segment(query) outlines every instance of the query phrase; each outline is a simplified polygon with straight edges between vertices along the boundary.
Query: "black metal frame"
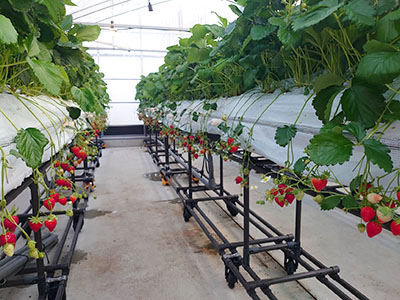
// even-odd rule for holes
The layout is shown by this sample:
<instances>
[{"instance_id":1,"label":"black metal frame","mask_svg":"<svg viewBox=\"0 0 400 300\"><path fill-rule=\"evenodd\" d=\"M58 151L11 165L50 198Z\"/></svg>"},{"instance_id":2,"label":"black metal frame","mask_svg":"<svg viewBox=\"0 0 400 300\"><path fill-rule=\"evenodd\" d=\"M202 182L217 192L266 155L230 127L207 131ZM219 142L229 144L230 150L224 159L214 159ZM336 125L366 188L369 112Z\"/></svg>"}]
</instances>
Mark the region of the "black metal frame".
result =
<instances>
[{"instance_id":1,"label":"black metal frame","mask_svg":"<svg viewBox=\"0 0 400 300\"><path fill-rule=\"evenodd\" d=\"M81 200L79 198L73 205L73 216L69 218L61 238L58 242L57 248L49 264L45 264L44 258L36 259L36 267L24 267L18 271L16 275L10 280L4 279L0 284L0 289L14 287L32 285L37 285L38 291L38 300L61 300L66 299L66 295L65 291L72 261L79 234L84 224L84 216L88 201L88 195ZM29 217L37 215L43 200L40 199L44 192L39 195L38 185L34 181L32 175L24 180L21 186L9 192L5 197L8 205L24 191L29 188L31 196L30 199L30 204L23 214L18 215L21 227L28 233L32 233L28 223ZM71 180L75 183L80 182L93 184L94 180L94 169L100 165L98 159L101 155L101 151L103 148L103 141L97 137L92 143L99 150L96 156L90 160L86 158L83 163L83 167L76 168L81 174L71 176ZM34 233L34 239L39 252L45 251L41 230ZM47 171L50 165L50 160L41 165L39 170L44 176L47 185L53 187L55 183L48 180ZM60 262L62 252L71 229L75 230L65 259ZM65 210L51 212L56 215L65 215ZM21 238L21 232L17 232L17 238ZM48 213L40 213L41 216L50 214ZM26 257L26 264L30 258Z\"/></svg>"},{"instance_id":2,"label":"black metal frame","mask_svg":"<svg viewBox=\"0 0 400 300\"><path fill-rule=\"evenodd\" d=\"M363 300L369 299L350 284L339 276L339 266L328 267L301 247L301 228L302 202L296 199L295 226L295 234L284 234L262 218L250 208L249 184L243 186L243 203L237 195L232 195L223 188L223 159L220 155L220 173L219 184L215 184L212 155L206 155L203 162L208 168L199 170L192 165L191 153L187 153L187 159L183 158L183 153L176 149L175 142L170 147L168 137L161 141L157 130L152 131L147 128L147 136L144 143L159 169L161 174L175 190L184 206L183 216L186 223L192 216L204 232L221 257L225 265L225 277L230 288L234 287L235 283L239 281L252 299L261 299L257 293L258 289L272 300L278 299L272 292L270 288L272 285L309 278L316 278L341 299L350 300L355 298ZM240 213L244 219L244 225L243 240L238 242L229 242L201 208L199 204L205 201L223 201L231 215L235 216ZM284 255L284 267L288 275L282 277L261 279L251 267L250 262L251 255L262 252L267 252L280 249ZM273 174L280 168L270 160L260 157L252 157L250 152L239 151L232 159L260 172ZM250 232L250 226L254 227L264 234L266 238L256 239L251 239ZM186 187L181 184L177 176L184 173L188 174L188 182ZM207 191L208 197L195 197L196 192L203 192ZM305 268L305 272L295 273L299 265ZM242 273L247 273L252 278L249 282ZM249 176L245 174L243 180L249 182ZM238 252L238 248L243 248L242 255ZM200 184L193 184L193 177ZM209 196L210 192L215 194Z\"/></svg>"}]
</instances>

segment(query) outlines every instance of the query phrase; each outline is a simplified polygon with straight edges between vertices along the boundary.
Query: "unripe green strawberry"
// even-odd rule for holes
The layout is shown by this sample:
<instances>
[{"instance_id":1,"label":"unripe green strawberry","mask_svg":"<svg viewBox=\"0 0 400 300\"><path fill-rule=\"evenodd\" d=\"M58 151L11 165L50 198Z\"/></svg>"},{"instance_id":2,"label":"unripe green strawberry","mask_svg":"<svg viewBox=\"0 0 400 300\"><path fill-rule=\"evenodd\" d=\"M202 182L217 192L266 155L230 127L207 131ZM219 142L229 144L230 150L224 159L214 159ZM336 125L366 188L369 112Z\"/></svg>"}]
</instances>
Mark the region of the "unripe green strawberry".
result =
<instances>
[{"instance_id":1,"label":"unripe green strawberry","mask_svg":"<svg viewBox=\"0 0 400 300\"><path fill-rule=\"evenodd\" d=\"M73 211L71 209L67 209L69 210L66 210L66 216L71 217L73 216Z\"/></svg>"},{"instance_id":2,"label":"unripe green strawberry","mask_svg":"<svg viewBox=\"0 0 400 300\"><path fill-rule=\"evenodd\" d=\"M32 240L30 240L27 244L27 246L30 250L31 248L31 250L36 248L36 242Z\"/></svg>"},{"instance_id":3,"label":"unripe green strawberry","mask_svg":"<svg viewBox=\"0 0 400 300\"><path fill-rule=\"evenodd\" d=\"M304 192L301 190L296 190L295 192L295 196L297 200L301 201L304 197Z\"/></svg>"},{"instance_id":4,"label":"unripe green strawberry","mask_svg":"<svg viewBox=\"0 0 400 300\"><path fill-rule=\"evenodd\" d=\"M359 233L363 233L365 230L365 225L361 223L359 224L358 225L358 230L361 232Z\"/></svg>"},{"instance_id":5,"label":"unripe green strawberry","mask_svg":"<svg viewBox=\"0 0 400 300\"><path fill-rule=\"evenodd\" d=\"M7 244L3 246L3 250L4 254L10 257L13 256L15 247L14 246L13 244Z\"/></svg>"},{"instance_id":6,"label":"unripe green strawberry","mask_svg":"<svg viewBox=\"0 0 400 300\"><path fill-rule=\"evenodd\" d=\"M31 258L38 259L39 257L39 251L36 249L31 249L28 254Z\"/></svg>"},{"instance_id":7,"label":"unripe green strawberry","mask_svg":"<svg viewBox=\"0 0 400 300\"><path fill-rule=\"evenodd\" d=\"M44 252L40 252L39 254L39 258L43 259L45 255L45 253Z\"/></svg>"},{"instance_id":8,"label":"unripe green strawberry","mask_svg":"<svg viewBox=\"0 0 400 300\"><path fill-rule=\"evenodd\" d=\"M322 195L319 194L317 195L313 198L314 201L320 204L321 204L324 198Z\"/></svg>"}]
</instances>

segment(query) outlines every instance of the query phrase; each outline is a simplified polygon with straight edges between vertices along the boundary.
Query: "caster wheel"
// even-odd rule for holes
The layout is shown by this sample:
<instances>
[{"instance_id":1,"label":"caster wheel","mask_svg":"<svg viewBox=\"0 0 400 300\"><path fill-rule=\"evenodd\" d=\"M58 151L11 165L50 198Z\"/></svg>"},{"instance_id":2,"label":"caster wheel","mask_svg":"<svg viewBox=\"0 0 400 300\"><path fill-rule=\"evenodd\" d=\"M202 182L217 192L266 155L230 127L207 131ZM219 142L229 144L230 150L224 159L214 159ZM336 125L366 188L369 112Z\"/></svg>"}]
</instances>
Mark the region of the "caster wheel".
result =
<instances>
[{"instance_id":1,"label":"caster wheel","mask_svg":"<svg viewBox=\"0 0 400 300\"><path fill-rule=\"evenodd\" d=\"M290 275L294 273L296 271L297 267L297 263L292 259L287 259L285 262L285 269L288 275Z\"/></svg>"},{"instance_id":2,"label":"caster wheel","mask_svg":"<svg viewBox=\"0 0 400 300\"><path fill-rule=\"evenodd\" d=\"M236 276L231 272L233 271L228 270L228 272L226 274L226 280L229 288L232 289L234 288L237 281L237 280Z\"/></svg>"},{"instance_id":3,"label":"caster wheel","mask_svg":"<svg viewBox=\"0 0 400 300\"><path fill-rule=\"evenodd\" d=\"M184 208L183 213L183 217L185 222L189 222L190 218L191 218L191 214L189 210L185 207Z\"/></svg>"},{"instance_id":4,"label":"caster wheel","mask_svg":"<svg viewBox=\"0 0 400 300\"><path fill-rule=\"evenodd\" d=\"M193 176L192 176L192 180L194 183L198 183L199 181L199 179L197 177Z\"/></svg>"},{"instance_id":5,"label":"caster wheel","mask_svg":"<svg viewBox=\"0 0 400 300\"><path fill-rule=\"evenodd\" d=\"M96 168L100 167L100 163L101 162L97 161L95 167L96 165Z\"/></svg>"},{"instance_id":6,"label":"caster wheel","mask_svg":"<svg viewBox=\"0 0 400 300\"><path fill-rule=\"evenodd\" d=\"M55 300L57 295L58 289L58 283L50 283L48 289L48 295L47 299L50 300ZM66 293L66 292L64 289L64 293L61 299L62 300L67 300Z\"/></svg>"},{"instance_id":7,"label":"caster wheel","mask_svg":"<svg viewBox=\"0 0 400 300\"><path fill-rule=\"evenodd\" d=\"M230 205L227 204L226 206L229 212L232 216L236 216L238 213L238 212L235 208Z\"/></svg>"}]
</instances>

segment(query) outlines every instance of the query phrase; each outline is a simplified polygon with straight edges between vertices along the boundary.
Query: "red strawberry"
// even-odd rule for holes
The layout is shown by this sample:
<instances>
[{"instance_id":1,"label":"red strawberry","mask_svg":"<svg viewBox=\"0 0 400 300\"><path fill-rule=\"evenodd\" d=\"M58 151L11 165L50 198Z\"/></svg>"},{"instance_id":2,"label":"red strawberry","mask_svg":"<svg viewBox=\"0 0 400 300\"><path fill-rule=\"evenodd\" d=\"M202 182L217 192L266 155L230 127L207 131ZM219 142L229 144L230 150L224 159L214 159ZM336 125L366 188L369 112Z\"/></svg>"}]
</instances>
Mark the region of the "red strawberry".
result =
<instances>
[{"instance_id":1,"label":"red strawberry","mask_svg":"<svg viewBox=\"0 0 400 300\"><path fill-rule=\"evenodd\" d=\"M33 232L37 232L42 227L43 223L42 219L40 218L35 217L31 217L29 221L29 225Z\"/></svg>"},{"instance_id":2,"label":"red strawberry","mask_svg":"<svg viewBox=\"0 0 400 300\"><path fill-rule=\"evenodd\" d=\"M61 178L60 178L56 180L56 184L59 186L64 186L65 182L65 179Z\"/></svg>"},{"instance_id":3,"label":"red strawberry","mask_svg":"<svg viewBox=\"0 0 400 300\"><path fill-rule=\"evenodd\" d=\"M72 166L71 166L66 170L71 174L73 174L75 170L76 169Z\"/></svg>"},{"instance_id":4,"label":"red strawberry","mask_svg":"<svg viewBox=\"0 0 400 300\"><path fill-rule=\"evenodd\" d=\"M11 220L7 218L4 219L4 227L10 231L10 232L14 232L17 226L18 225L15 225L19 223L19 219L17 215L16 217L15 215L11 217L13 219Z\"/></svg>"},{"instance_id":5,"label":"red strawberry","mask_svg":"<svg viewBox=\"0 0 400 300\"><path fill-rule=\"evenodd\" d=\"M50 197L54 198L54 199L57 203L59 199L59 194L55 191L53 190L51 191L50 192Z\"/></svg>"},{"instance_id":6,"label":"red strawberry","mask_svg":"<svg viewBox=\"0 0 400 300\"><path fill-rule=\"evenodd\" d=\"M396 235L400 235L400 221L398 220L394 220L393 222L392 220L391 226L391 230L393 234L393 235L398 236Z\"/></svg>"},{"instance_id":7,"label":"red strawberry","mask_svg":"<svg viewBox=\"0 0 400 300\"><path fill-rule=\"evenodd\" d=\"M61 167L64 171L67 170L67 169L69 165L68 163L61 163Z\"/></svg>"},{"instance_id":8,"label":"red strawberry","mask_svg":"<svg viewBox=\"0 0 400 300\"><path fill-rule=\"evenodd\" d=\"M371 238L377 235L382 232L382 227L381 225L377 223L372 221L373 222L369 222L366 226L367 234L369 238Z\"/></svg>"},{"instance_id":9,"label":"red strawberry","mask_svg":"<svg viewBox=\"0 0 400 300\"><path fill-rule=\"evenodd\" d=\"M281 195L282 195L284 194L287 187L287 185L283 184L279 184L278 186L278 190Z\"/></svg>"},{"instance_id":10,"label":"red strawberry","mask_svg":"<svg viewBox=\"0 0 400 300\"><path fill-rule=\"evenodd\" d=\"M0 235L0 244L1 246L5 246L7 244L13 244L11 245L15 246L17 240L15 234L11 232L7 232L4 234Z\"/></svg>"},{"instance_id":11,"label":"red strawberry","mask_svg":"<svg viewBox=\"0 0 400 300\"><path fill-rule=\"evenodd\" d=\"M229 152L233 154L234 153L238 151L238 146L237 145L233 145L229 151Z\"/></svg>"},{"instance_id":12,"label":"red strawberry","mask_svg":"<svg viewBox=\"0 0 400 300\"><path fill-rule=\"evenodd\" d=\"M75 195L71 195L70 198L70 202L71 200L72 204L77 200L77 196Z\"/></svg>"},{"instance_id":13,"label":"red strawberry","mask_svg":"<svg viewBox=\"0 0 400 300\"><path fill-rule=\"evenodd\" d=\"M285 201L284 200L279 198L280 197L275 197L275 202L281 207L283 207L285 203Z\"/></svg>"},{"instance_id":14,"label":"red strawberry","mask_svg":"<svg viewBox=\"0 0 400 300\"><path fill-rule=\"evenodd\" d=\"M396 195L399 202L400 205L400 190L398 190Z\"/></svg>"},{"instance_id":15,"label":"red strawberry","mask_svg":"<svg viewBox=\"0 0 400 300\"><path fill-rule=\"evenodd\" d=\"M227 142L228 146L234 143L234 139L229 137L227 140Z\"/></svg>"},{"instance_id":16,"label":"red strawberry","mask_svg":"<svg viewBox=\"0 0 400 300\"><path fill-rule=\"evenodd\" d=\"M72 147L71 150L74 155L78 157L79 152L81 149L81 147L75 146L76 147Z\"/></svg>"},{"instance_id":17,"label":"red strawberry","mask_svg":"<svg viewBox=\"0 0 400 300\"><path fill-rule=\"evenodd\" d=\"M393 208L395 208L395 204L393 201L391 204L389 203L384 204L388 207Z\"/></svg>"},{"instance_id":18,"label":"red strawberry","mask_svg":"<svg viewBox=\"0 0 400 300\"><path fill-rule=\"evenodd\" d=\"M277 196L278 192L276 189L272 188L270 191L270 195L271 194L275 196Z\"/></svg>"},{"instance_id":19,"label":"red strawberry","mask_svg":"<svg viewBox=\"0 0 400 300\"><path fill-rule=\"evenodd\" d=\"M361 216L364 221L367 222L371 221L375 216L375 212L373 208L366 206L368 207L363 207L361 210Z\"/></svg>"},{"instance_id":20,"label":"red strawberry","mask_svg":"<svg viewBox=\"0 0 400 300\"><path fill-rule=\"evenodd\" d=\"M55 160L54 167L57 168L60 166L60 162L57 160L56 162Z\"/></svg>"},{"instance_id":21,"label":"red strawberry","mask_svg":"<svg viewBox=\"0 0 400 300\"><path fill-rule=\"evenodd\" d=\"M288 201L290 205L294 200L295 198L295 195L291 194L286 194L284 199Z\"/></svg>"},{"instance_id":22,"label":"red strawberry","mask_svg":"<svg viewBox=\"0 0 400 300\"><path fill-rule=\"evenodd\" d=\"M327 179L317 178L312 178L312 183L315 189L315 190L320 191L327 185Z\"/></svg>"},{"instance_id":23,"label":"red strawberry","mask_svg":"<svg viewBox=\"0 0 400 300\"><path fill-rule=\"evenodd\" d=\"M65 197L61 197L63 198L59 198L58 202L62 205L66 205L67 201L67 198Z\"/></svg>"},{"instance_id":24,"label":"red strawberry","mask_svg":"<svg viewBox=\"0 0 400 300\"><path fill-rule=\"evenodd\" d=\"M55 199L51 197L49 198L45 200L44 199L43 206L44 206L49 210L51 211L54 207L55 205Z\"/></svg>"},{"instance_id":25,"label":"red strawberry","mask_svg":"<svg viewBox=\"0 0 400 300\"><path fill-rule=\"evenodd\" d=\"M68 188L68 189L71 188L71 181L69 180L65 180L64 184L62 185L64 186Z\"/></svg>"},{"instance_id":26,"label":"red strawberry","mask_svg":"<svg viewBox=\"0 0 400 300\"><path fill-rule=\"evenodd\" d=\"M85 151L84 150L80 150L78 154L80 155L78 157L82 159L82 160L86 159L87 156Z\"/></svg>"},{"instance_id":27,"label":"red strawberry","mask_svg":"<svg viewBox=\"0 0 400 300\"><path fill-rule=\"evenodd\" d=\"M243 180L244 179L240 176L237 176L235 179L236 184L240 184Z\"/></svg>"},{"instance_id":28,"label":"red strawberry","mask_svg":"<svg viewBox=\"0 0 400 300\"><path fill-rule=\"evenodd\" d=\"M198 159L199 155L196 153L195 155L194 153L194 158L197 159Z\"/></svg>"},{"instance_id":29,"label":"red strawberry","mask_svg":"<svg viewBox=\"0 0 400 300\"><path fill-rule=\"evenodd\" d=\"M51 233L53 231L57 224L57 218L54 216L49 216L49 218L45 221L45 225Z\"/></svg>"}]
</instances>

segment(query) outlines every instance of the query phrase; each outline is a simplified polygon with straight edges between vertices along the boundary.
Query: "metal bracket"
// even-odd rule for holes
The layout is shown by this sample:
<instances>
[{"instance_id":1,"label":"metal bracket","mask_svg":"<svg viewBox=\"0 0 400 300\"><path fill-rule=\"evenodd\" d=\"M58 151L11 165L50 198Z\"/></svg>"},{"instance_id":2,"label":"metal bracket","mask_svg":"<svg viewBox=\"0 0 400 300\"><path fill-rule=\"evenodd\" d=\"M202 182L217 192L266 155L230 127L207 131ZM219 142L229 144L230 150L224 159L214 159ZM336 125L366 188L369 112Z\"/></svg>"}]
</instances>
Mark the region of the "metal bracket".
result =
<instances>
[{"instance_id":1,"label":"metal bracket","mask_svg":"<svg viewBox=\"0 0 400 300\"><path fill-rule=\"evenodd\" d=\"M68 278L67 275L61 275L63 276L48 278L50 277L46 278L46 282L48 283L59 282L63 281L67 281Z\"/></svg>"}]
</instances>

